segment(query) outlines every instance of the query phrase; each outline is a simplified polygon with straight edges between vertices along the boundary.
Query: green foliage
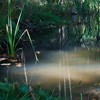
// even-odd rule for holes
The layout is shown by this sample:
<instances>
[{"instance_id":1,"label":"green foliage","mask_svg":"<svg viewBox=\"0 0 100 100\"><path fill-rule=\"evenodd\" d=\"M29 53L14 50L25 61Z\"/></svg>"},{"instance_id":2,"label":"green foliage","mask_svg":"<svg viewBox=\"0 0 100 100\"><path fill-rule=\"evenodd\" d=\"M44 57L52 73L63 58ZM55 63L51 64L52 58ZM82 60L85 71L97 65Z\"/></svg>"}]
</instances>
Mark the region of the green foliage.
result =
<instances>
[{"instance_id":1,"label":"green foliage","mask_svg":"<svg viewBox=\"0 0 100 100\"><path fill-rule=\"evenodd\" d=\"M9 17L11 21L8 23L8 26L11 26L8 28L9 29L9 32L11 34L11 29L13 34L16 32L17 34L15 35L16 37L14 37L12 36L12 38L15 38L14 41L11 43L10 42L11 38L8 39L7 42L9 42L10 44L8 44L8 47L11 47L9 45L12 45L11 48L10 49L13 48L13 50L9 50L9 54L13 56L14 52L13 52L13 54L10 54L10 51L16 51L14 50L15 49L14 45L17 45L15 43L18 40L22 33L22 29L19 29L20 23L18 22L18 25L16 25L16 19L18 19L20 13L21 14L20 9L23 9L22 13L23 12L23 15L20 16L19 20L20 22L25 22L26 20L29 20L29 22L28 23L25 23L28 27L25 27L28 28L32 30L31 37L32 37L32 39L35 39L35 43L40 43L40 41L43 41L44 44L43 45L47 45L48 48L51 44L50 41L55 38L55 40L57 40L58 42L59 32L58 33L57 32L55 33L54 28L57 28L55 30L59 29L59 27L63 26L63 25L71 28L71 29L68 28L67 30L68 32L64 33L67 34L68 37L70 37L69 40L75 40L79 42L82 39L82 35L83 35L83 37L89 37L90 39L91 37L95 39L97 39L95 38L97 35L100 35L99 33L100 33L99 31L100 30L100 27L99 27L99 10L100 9L98 4L99 4L99 1L98 0L91 0L91 3L90 0L84 0L84 2L82 2L81 0L70 0L70 1L64 1L64 3L62 4L59 2L59 0L40 0L40 1L36 1L27 0L26 1L22 0L21 1L16 0L12 0L12 4L9 6ZM7 9L6 10L4 9L7 6L7 1L2 5L2 9L0 9L0 38L2 38L2 36L5 34L5 26L7 22ZM75 15L74 14L72 14L72 11L73 13L78 12L76 13L76 21L74 22L72 17L74 17ZM82 25L85 26L85 31L83 32ZM26 4L24 7L24 9L22 8L24 4ZM75 11L73 12L73 9L75 9ZM57 44L56 41L55 41L55 44ZM74 25L74 24L77 24L77 25ZM29 28L30 26L31 28ZM74 37L75 39L73 39ZM51 37L54 37L54 38ZM47 31L47 33L46 32ZM52 32L52 34L51 33Z\"/></svg>"},{"instance_id":2,"label":"green foliage","mask_svg":"<svg viewBox=\"0 0 100 100\"><path fill-rule=\"evenodd\" d=\"M17 22L15 26L15 29L13 29L13 22L11 16L11 9L12 11L11 4L11 0L8 0L8 23L6 26L7 39L6 37L7 41L8 55L11 57L15 57L16 52L16 48L19 42L25 33L26 33L28 37L31 44L33 51L34 49L34 47L29 33L27 29L23 32L20 34L19 33L19 23L21 19L22 14L24 7L24 6L23 4L23 8L22 8L18 18ZM36 53L34 52L36 60L38 60Z\"/></svg>"},{"instance_id":3,"label":"green foliage","mask_svg":"<svg viewBox=\"0 0 100 100\"><path fill-rule=\"evenodd\" d=\"M30 3L31 7L27 6L28 7L25 7L24 11L25 11L23 15L23 20L29 19L29 21L30 19L33 25L34 25L33 28L36 27L38 28L43 27L51 27L51 25L56 26L58 26L62 24L63 23L62 18L54 13L52 9L53 8L56 6L52 6L52 8L48 8L48 7L44 5L44 6L39 5L35 4L31 4ZM30 15L28 16L27 17L27 12L30 12ZM55 12L57 12L56 10Z\"/></svg>"},{"instance_id":4,"label":"green foliage","mask_svg":"<svg viewBox=\"0 0 100 100\"><path fill-rule=\"evenodd\" d=\"M25 87L27 87L27 86L23 84L22 84L18 87L18 84L16 83L13 84L3 83L0 82L0 100L6 100L4 99L9 100L30 100L29 91L29 89ZM23 89L24 87L24 92L23 93ZM24 86L22 87L21 85L22 85Z\"/></svg>"},{"instance_id":5,"label":"green foliage","mask_svg":"<svg viewBox=\"0 0 100 100\"><path fill-rule=\"evenodd\" d=\"M11 90L11 86L13 85L9 84L8 84L0 82L0 89L6 91L6 92L10 92Z\"/></svg>"},{"instance_id":6,"label":"green foliage","mask_svg":"<svg viewBox=\"0 0 100 100\"><path fill-rule=\"evenodd\" d=\"M29 87L27 85L23 84L21 84L19 88L19 89L22 93L27 94L29 91Z\"/></svg>"},{"instance_id":7,"label":"green foliage","mask_svg":"<svg viewBox=\"0 0 100 100\"><path fill-rule=\"evenodd\" d=\"M19 29L19 22L22 14L23 8L20 14L15 28L14 33L13 30L12 25L11 12L12 8L11 10L11 2L12 1L8 0L8 24L6 26L7 35L8 49L8 53L10 57L14 57L15 55L15 45L16 39Z\"/></svg>"},{"instance_id":8,"label":"green foliage","mask_svg":"<svg viewBox=\"0 0 100 100\"><path fill-rule=\"evenodd\" d=\"M58 100L58 96L53 96L53 93L51 93L42 89L40 85L41 84L37 84L35 91L35 96L36 98L34 99L39 100Z\"/></svg>"},{"instance_id":9,"label":"green foliage","mask_svg":"<svg viewBox=\"0 0 100 100\"><path fill-rule=\"evenodd\" d=\"M31 98L32 98L30 93L32 93L34 96L35 100L58 100L58 98L53 96L54 95L51 95L47 92L42 89L41 89L40 85L35 91L35 93L32 89L30 92L29 86L25 84L22 84L18 85L18 83L8 84L10 83L4 83L0 82L0 100L6 100L4 99L9 100L31 100Z\"/></svg>"}]
</instances>

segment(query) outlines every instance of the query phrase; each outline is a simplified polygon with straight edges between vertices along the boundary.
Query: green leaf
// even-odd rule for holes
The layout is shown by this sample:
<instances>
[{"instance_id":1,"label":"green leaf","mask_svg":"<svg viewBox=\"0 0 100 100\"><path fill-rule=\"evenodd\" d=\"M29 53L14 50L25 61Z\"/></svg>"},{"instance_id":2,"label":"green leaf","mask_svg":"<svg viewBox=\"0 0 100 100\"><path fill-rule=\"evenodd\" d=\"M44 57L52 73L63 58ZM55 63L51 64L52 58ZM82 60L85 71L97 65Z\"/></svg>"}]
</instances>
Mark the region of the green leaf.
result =
<instances>
[{"instance_id":1,"label":"green leaf","mask_svg":"<svg viewBox=\"0 0 100 100\"><path fill-rule=\"evenodd\" d=\"M46 95L45 91L40 89L39 92L40 95Z\"/></svg>"},{"instance_id":2,"label":"green leaf","mask_svg":"<svg viewBox=\"0 0 100 100\"><path fill-rule=\"evenodd\" d=\"M20 92L24 93L25 94L29 93L29 87L27 85L23 84L21 84L19 88Z\"/></svg>"},{"instance_id":3,"label":"green leaf","mask_svg":"<svg viewBox=\"0 0 100 100\"><path fill-rule=\"evenodd\" d=\"M19 100L32 100L26 95L24 96Z\"/></svg>"},{"instance_id":4,"label":"green leaf","mask_svg":"<svg viewBox=\"0 0 100 100\"><path fill-rule=\"evenodd\" d=\"M12 84L8 84L0 82L0 89L6 91L6 92L10 92L11 90Z\"/></svg>"}]
</instances>

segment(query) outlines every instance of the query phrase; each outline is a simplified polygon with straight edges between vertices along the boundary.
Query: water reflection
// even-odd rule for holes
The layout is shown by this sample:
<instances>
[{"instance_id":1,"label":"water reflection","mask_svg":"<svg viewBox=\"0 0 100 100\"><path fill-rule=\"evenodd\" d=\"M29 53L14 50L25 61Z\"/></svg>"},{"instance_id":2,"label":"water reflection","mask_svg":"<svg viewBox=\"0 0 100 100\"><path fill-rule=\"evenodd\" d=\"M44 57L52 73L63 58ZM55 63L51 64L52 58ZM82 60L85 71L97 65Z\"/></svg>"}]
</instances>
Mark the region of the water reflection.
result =
<instances>
[{"instance_id":1,"label":"water reflection","mask_svg":"<svg viewBox=\"0 0 100 100\"><path fill-rule=\"evenodd\" d=\"M75 84L81 82L83 84L89 83L87 84L93 83L100 82L100 78L99 80L100 74L100 68L99 57L100 51L99 49L96 51L92 49L93 50L87 51L89 50L78 50L74 52L70 52L60 51L61 52L55 51L41 52L40 56L42 55L44 56L39 58L41 58L39 62L36 64L33 63L29 64L26 65L27 69L27 73L28 77L31 77L31 81L36 83L39 82L45 83L49 85L52 84L58 84L58 82L59 78L62 82L63 81L65 77L67 82L68 80L68 68L69 70L70 77L72 84ZM16 73L18 75L23 75L22 70L17 70Z\"/></svg>"}]
</instances>

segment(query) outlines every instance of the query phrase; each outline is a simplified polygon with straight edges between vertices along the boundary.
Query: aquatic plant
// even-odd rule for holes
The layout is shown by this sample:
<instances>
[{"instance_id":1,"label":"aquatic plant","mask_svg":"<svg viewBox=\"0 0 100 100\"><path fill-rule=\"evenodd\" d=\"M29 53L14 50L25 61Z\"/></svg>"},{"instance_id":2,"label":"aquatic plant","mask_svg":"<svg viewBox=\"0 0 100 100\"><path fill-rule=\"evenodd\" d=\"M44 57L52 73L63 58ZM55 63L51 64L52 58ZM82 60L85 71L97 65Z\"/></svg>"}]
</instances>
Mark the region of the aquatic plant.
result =
<instances>
[{"instance_id":1,"label":"aquatic plant","mask_svg":"<svg viewBox=\"0 0 100 100\"><path fill-rule=\"evenodd\" d=\"M81 92L80 95L80 100L83 100L83 96Z\"/></svg>"},{"instance_id":2,"label":"aquatic plant","mask_svg":"<svg viewBox=\"0 0 100 100\"><path fill-rule=\"evenodd\" d=\"M0 82L0 100L16 100L14 99L19 100L57 100L59 99L55 96L53 96L53 91L51 94L41 88L40 85L37 85L35 91L34 91L32 87L23 83L21 84L16 83L18 82L10 83L4 83Z\"/></svg>"},{"instance_id":3,"label":"aquatic plant","mask_svg":"<svg viewBox=\"0 0 100 100\"><path fill-rule=\"evenodd\" d=\"M20 100L30 100L32 97L32 100L35 100L33 96L32 95L34 94L32 93L34 92L30 91L29 86L28 86L24 84L19 85L18 83L12 83L14 84L8 83L4 83L0 82L0 100L5 100L3 99L10 100L15 100L13 99Z\"/></svg>"},{"instance_id":4,"label":"aquatic plant","mask_svg":"<svg viewBox=\"0 0 100 100\"><path fill-rule=\"evenodd\" d=\"M22 6L21 11L18 18L17 23L15 27L15 29L13 29L13 22L11 16L11 9L12 11L11 4L11 0L8 0L8 24L6 24L7 39L8 56L9 55L11 57L15 57L16 51L17 48L16 48L20 40L22 39L23 35L25 35L25 33L26 33L28 37L30 42L33 49L34 51L34 47L32 41L32 40L29 33L27 29L23 32L24 33L19 34L19 22L20 22L23 11L25 5L23 5L23 8ZM34 52L36 60L38 60L36 53Z\"/></svg>"}]
</instances>

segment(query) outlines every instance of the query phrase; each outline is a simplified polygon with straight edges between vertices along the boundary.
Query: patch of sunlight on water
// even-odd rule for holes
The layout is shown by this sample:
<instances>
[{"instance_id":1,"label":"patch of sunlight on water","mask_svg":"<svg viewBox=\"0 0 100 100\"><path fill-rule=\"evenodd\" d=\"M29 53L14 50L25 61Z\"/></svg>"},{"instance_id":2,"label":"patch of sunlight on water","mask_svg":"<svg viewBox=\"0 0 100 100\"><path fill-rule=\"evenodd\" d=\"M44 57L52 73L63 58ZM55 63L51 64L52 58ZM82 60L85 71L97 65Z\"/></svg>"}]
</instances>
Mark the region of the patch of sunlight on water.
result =
<instances>
[{"instance_id":1,"label":"patch of sunlight on water","mask_svg":"<svg viewBox=\"0 0 100 100\"><path fill-rule=\"evenodd\" d=\"M90 53L90 51L86 51L85 49L84 51L80 50L82 51L70 52L54 52L56 51L52 52L44 53L44 56L46 53L46 55L45 59L36 64L37 65L33 64L27 65L27 73L28 77L32 76L31 80L34 81L38 80L38 78L45 82L49 83L47 84L56 83L59 81L56 82L56 80L60 80L59 79L63 81L65 77L68 82L68 69L66 68L69 68L70 76L71 81L75 83L75 82L77 83L81 81L81 82L85 84L86 83L92 83L98 81L100 82L99 78L100 76L100 65L99 61L94 60L96 57L92 54L94 53ZM16 74L21 75L22 75L22 71L16 71ZM35 76L36 78L36 79L34 78ZM60 67L59 65L60 62Z\"/></svg>"},{"instance_id":2,"label":"patch of sunlight on water","mask_svg":"<svg viewBox=\"0 0 100 100\"><path fill-rule=\"evenodd\" d=\"M98 79L100 76L100 67L99 67L100 65L89 65L87 69L87 65L83 65L85 66L70 66L70 68L69 68L71 80L75 81L73 82L77 81L75 82L81 81L87 83L93 81L95 81L97 77ZM59 79L59 75L60 77L60 78L62 81L66 73L66 77L67 75L67 70L66 66L64 67L65 66L61 66L60 70L58 67L59 66L49 65L41 65L41 67L34 68L34 67L32 68L27 70L27 75L30 76L34 77L37 76L43 79L43 78L48 80L51 81L53 80L51 79ZM22 74L22 72L18 72L20 73L16 73L18 74ZM68 78L67 76L66 78ZM90 67L92 68L89 68Z\"/></svg>"}]
</instances>

